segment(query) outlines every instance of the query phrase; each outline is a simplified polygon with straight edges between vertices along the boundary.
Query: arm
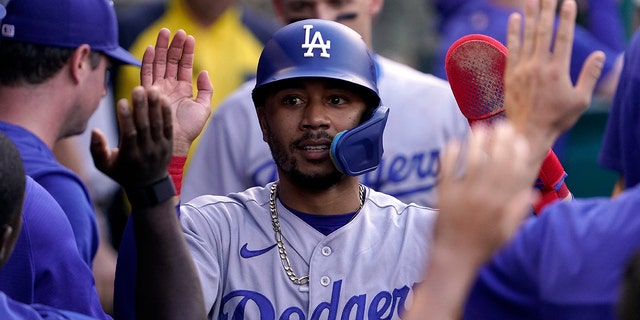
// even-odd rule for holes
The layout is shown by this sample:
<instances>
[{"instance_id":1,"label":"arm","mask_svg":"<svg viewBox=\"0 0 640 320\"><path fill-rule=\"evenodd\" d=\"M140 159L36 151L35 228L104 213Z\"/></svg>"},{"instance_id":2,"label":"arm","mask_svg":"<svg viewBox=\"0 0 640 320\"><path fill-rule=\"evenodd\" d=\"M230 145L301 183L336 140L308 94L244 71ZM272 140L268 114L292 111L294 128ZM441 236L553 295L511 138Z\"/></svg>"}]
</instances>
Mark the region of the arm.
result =
<instances>
[{"instance_id":1,"label":"arm","mask_svg":"<svg viewBox=\"0 0 640 320\"><path fill-rule=\"evenodd\" d=\"M438 192L440 209L435 228L435 234L424 281L416 290L414 303L407 319L417 319L428 314L430 319L451 319L460 317L463 303L470 287L480 267L501 244L511 237L517 227L527 214L532 194L530 186L530 172L534 170L528 166L528 153L526 140L515 132L512 126L504 122L491 129L478 128L469 139L465 150L461 151L459 146L449 145L443 153L441 180ZM466 172L459 174L461 164Z\"/></svg>"},{"instance_id":2,"label":"arm","mask_svg":"<svg viewBox=\"0 0 640 320\"><path fill-rule=\"evenodd\" d=\"M136 235L137 261L136 302L139 317L158 319L162 318L173 319L181 317L192 319L205 318L201 289L196 269L187 247L175 214L174 189L167 172L172 150L172 133L171 110L166 99L161 97L157 88L144 89L139 87L133 91L133 113L129 108L127 100L121 100L118 105L118 115L121 134L119 150L107 150L104 138L95 131L92 140L92 151L97 167L122 185L131 201L132 205L133 227ZM167 181L170 193L158 193L159 198L149 200L146 196L151 185L158 185L157 181Z\"/></svg>"},{"instance_id":3,"label":"arm","mask_svg":"<svg viewBox=\"0 0 640 320\"><path fill-rule=\"evenodd\" d=\"M572 126L589 103L592 91L599 76L604 57L601 52L590 55L575 87L569 76L569 67L573 29L575 24L576 4L570 0L564 2L561 9L561 21L553 45L555 51L550 53L556 0L528 1L524 11L525 23L521 38L521 15L511 15L508 32L508 45L509 49L505 79L505 105L514 128L498 126L488 139L484 130L476 131L463 158L466 172L460 176L455 175L460 150L447 151L443 157L442 180L439 193L441 212L436 223L434 242L424 281L417 290L411 315L428 315L432 318L449 319L460 317L463 303L480 266L489 258L496 248L506 241L518 226L530 195L529 190L551 145L561 132ZM518 142L518 134L524 135L526 142Z\"/></svg>"},{"instance_id":4,"label":"arm","mask_svg":"<svg viewBox=\"0 0 640 320\"><path fill-rule=\"evenodd\" d=\"M198 135L210 112L209 104L213 89L205 71L198 76L198 96L193 98L191 75L195 40L180 30L169 43L171 33L165 28L159 32L155 47L148 47L143 58L140 76L142 87L137 87L132 94L133 113L129 112L128 102L124 100L119 101L118 110L121 133L120 151L108 151L102 145L99 135L95 137L94 154L98 166L123 185L132 203L137 201L130 191L148 186L166 176L169 161L172 156L185 156L193 140ZM176 313L187 319L190 311L197 318L204 314L204 309L198 276L178 225L174 207L176 199L165 200L153 208L133 205L133 222L127 225L121 246L121 252L130 254L119 255L116 278L115 312L117 316L124 318L151 317L156 314L168 317ZM130 301L124 301L118 298L131 296L136 291L136 306ZM133 162L135 165L120 165L117 160ZM158 166L152 170L144 168L154 163ZM167 219L155 220L158 215L167 216ZM119 281L118 277L129 277L126 282ZM123 153L125 145L129 153ZM147 268L157 269L151 273Z\"/></svg>"}]
</instances>

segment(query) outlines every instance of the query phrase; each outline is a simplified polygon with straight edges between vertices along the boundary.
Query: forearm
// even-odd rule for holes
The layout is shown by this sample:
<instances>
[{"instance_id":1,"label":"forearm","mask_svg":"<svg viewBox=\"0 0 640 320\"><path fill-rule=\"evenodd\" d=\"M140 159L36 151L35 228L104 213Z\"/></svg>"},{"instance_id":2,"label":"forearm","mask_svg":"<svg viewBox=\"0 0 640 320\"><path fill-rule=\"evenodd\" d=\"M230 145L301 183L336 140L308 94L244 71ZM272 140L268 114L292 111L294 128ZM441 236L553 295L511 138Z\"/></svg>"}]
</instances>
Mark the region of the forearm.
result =
<instances>
[{"instance_id":1,"label":"forearm","mask_svg":"<svg viewBox=\"0 0 640 320\"><path fill-rule=\"evenodd\" d=\"M453 250L436 245L432 251L425 279L416 289L413 303L407 319L411 320L426 319L461 319L463 303L466 299L468 291L476 275L481 261L479 257L468 254L463 250Z\"/></svg>"},{"instance_id":2,"label":"forearm","mask_svg":"<svg viewBox=\"0 0 640 320\"><path fill-rule=\"evenodd\" d=\"M206 318L200 282L194 262L190 254L175 211L174 198L162 202L153 208L134 209L132 213L138 253L137 280L136 294L137 314L138 318L161 319L202 319Z\"/></svg>"}]
</instances>

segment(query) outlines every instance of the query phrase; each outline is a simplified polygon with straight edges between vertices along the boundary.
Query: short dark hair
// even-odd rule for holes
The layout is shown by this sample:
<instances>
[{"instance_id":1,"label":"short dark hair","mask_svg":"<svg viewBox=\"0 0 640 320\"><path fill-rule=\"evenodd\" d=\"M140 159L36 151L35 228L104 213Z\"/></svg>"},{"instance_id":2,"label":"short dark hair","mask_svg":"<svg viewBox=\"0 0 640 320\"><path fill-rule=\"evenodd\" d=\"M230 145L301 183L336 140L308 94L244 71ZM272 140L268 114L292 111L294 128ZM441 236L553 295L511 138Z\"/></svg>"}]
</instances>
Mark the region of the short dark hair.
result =
<instances>
[{"instance_id":1,"label":"short dark hair","mask_svg":"<svg viewBox=\"0 0 640 320\"><path fill-rule=\"evenodd\" d=\"M21 158L16 146L9 139L6 135L0 133L0 226L11 223L22 210L23 201L25 192L25 173Z\"/></svg>"},{"instance_id":2,"label":"short dark hair","mask_svg":"<svg viewBox=\"0 0 640 320\"><path fill-rule=\"evenodd\" d=\"M4 39L0 45L0 85L5 86L18 86L30 84L35 85L45 82L56 74L72 56L75 49L49 46L29 43L11 41ZM91 67L94 69L99 66L101 53L91 51L90 57Z\"/></svg>"}]
</instances>

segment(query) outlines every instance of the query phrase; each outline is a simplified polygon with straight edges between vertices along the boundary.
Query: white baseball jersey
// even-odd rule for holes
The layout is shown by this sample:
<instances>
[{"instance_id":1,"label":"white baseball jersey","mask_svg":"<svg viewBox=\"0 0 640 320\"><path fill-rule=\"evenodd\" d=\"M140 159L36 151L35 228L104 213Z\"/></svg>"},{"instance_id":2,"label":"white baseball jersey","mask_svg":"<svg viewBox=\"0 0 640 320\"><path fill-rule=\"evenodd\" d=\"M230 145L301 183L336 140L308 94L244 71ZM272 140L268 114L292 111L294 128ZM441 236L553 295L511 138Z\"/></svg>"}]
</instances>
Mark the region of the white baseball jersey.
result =
<instances>
[{"instance_id":1,"label":"white baseball jersey","mask_svg":"<svg viewBox=\"0 0 640 320\"><path fill-rule=\"evenodd\" d=\"M467 121L459 110L448 83L431 75L425 74L377 55L376 62L378 69L378 87L382 102L390 111L383 138L384 153L379 168L361 176L361 183L377 190L394 196L406 203L414 203L436 207L435 191L436 177L440 168L439 156L442 148L449 139L466 137L470 130ZM251 94L255 82L248 82L226 98L213 115L204 131L188 165L183 184L181 198L186 201L203 194L224 195L233 192L239 192L253 186L263 186L277 179L277 171L268 146L263 140Z\"/></svg>"},{"instance_id":2,"label":"white baseball jersey","mask_svg":"<svg viewBox=\"0 0 640 320\"><path fill-rule=\"evenodd\" d=\"M409 307L413 296L413 286L421 281L431 241L436 211L413 204L407 205L390 196L367 189L365 203L359 213L346 225L326 236L311 227L277 201L279 221L288 257L295 273L299 276L309 275L309 284L296 286L286 275L277 248L270 214L269 185L226 196L201 196L182 206L180 219L188 245L196 263L203 288L205 303L210 319L399 319L398 313Z\"/></svg>"}]
</instances>

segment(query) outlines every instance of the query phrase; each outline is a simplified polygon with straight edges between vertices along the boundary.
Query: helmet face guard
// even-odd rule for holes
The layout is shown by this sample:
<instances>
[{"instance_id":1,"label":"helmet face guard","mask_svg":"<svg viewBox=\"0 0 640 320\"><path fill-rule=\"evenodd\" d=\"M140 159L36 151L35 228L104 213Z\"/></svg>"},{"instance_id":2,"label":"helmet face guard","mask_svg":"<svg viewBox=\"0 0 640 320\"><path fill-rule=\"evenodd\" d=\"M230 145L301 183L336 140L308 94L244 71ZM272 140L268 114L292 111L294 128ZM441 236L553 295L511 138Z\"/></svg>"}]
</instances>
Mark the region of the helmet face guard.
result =
<instances>
[{"instance_id":1,"label":"helmet face guard","mask_svg":"<svg viewBox=\"0 0 640 320\"><path fill-rule=\"evenodd\" d=\"M256 108L261 102L265 90L272 84L285 80L307 78L323 78L344 81L363 89L377 100L374 104L367 107L374 109L357 127L341 132L335 137L331 147L331 157L337 169L344 174L355 176L376 169L383 154L382 137L388 114L388 108L381 105L377 87L376 68L373 54L359 34L351 29L339 23L327 20L309 19L290 24L277 31L265 46L259 60L255 87L252 96Z\"/></svg>"}]
</instances>

